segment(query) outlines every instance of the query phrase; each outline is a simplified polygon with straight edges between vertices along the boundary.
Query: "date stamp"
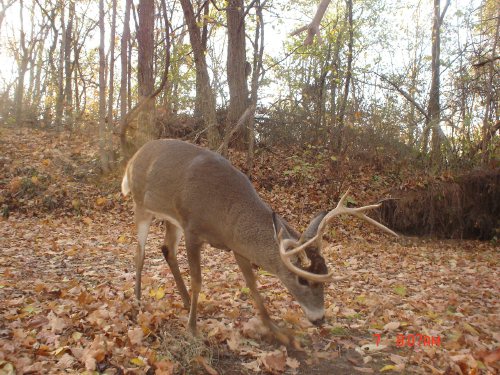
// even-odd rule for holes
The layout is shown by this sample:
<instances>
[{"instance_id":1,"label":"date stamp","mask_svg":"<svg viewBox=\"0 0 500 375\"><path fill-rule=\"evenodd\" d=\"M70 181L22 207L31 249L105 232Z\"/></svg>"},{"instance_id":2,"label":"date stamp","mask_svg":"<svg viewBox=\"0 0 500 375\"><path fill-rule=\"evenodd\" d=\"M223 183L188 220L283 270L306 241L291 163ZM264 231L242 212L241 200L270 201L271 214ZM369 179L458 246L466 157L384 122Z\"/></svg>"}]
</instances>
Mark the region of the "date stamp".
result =
<instances>
[{"instance_id":1,"label":"date stamp","mask_svg":"<svg viewBox=\"0 0 500 375\"><path fill-rule=\"evenodd\" d=\"M416 334L398 334L396 337L396 343L395 341L397 347L416 347L425 346L441 346L441 336L435 336L425 335L418 333ZM380 333L376 333L372 335L375 338L377 347L380 343L382 335Z\"/></svg>"}]
</instances>

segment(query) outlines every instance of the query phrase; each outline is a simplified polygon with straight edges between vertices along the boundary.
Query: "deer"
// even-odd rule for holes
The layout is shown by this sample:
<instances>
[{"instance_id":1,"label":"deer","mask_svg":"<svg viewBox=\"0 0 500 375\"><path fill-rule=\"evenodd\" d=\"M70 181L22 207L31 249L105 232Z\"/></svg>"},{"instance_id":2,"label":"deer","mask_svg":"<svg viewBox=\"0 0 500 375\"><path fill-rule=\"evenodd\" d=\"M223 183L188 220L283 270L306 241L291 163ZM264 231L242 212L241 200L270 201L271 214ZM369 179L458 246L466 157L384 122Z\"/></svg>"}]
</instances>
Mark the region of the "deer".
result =
<instances>
[{"instance_id":1,"label":"deer","mask_svg":"<svg viewBox=\"0 0 500 375\"><path fill-rule=\"evenodd\" d=\"M127 163L121 186L122 195L127 196L130 192L134 205L134 219L137 231L138 244L135 256L135 296L139 302L141 298L141 276L144 262L146 241L153 217L165 222L165 236L161 250L173 276L185 308L189 310L188 330L193 336L197 336L197 303L202 284L201 265L201 248L206 243L215 248L231 251L248 287L263 324L278 341L287 345L293 341L293 335L273 321L266 309L263 298L259 293L253 267L257 266L277 277L299 304L308 320L315 325L320 325L324 319L324 285L333 277L333 271L329 272L322 252L322 238L328 223L336 216L343 214L353 215L374 225L393 236L397 234L377 221L367 216L365 212L381 206L377 204L356 208L346 207L347 191L333 210L321 212L314 217L301 235L259 197L249 178L218 153L184 141L171 139L158 139L144 144ZM181 275L177 258L178 245L184 235L191 286L191 297L188 292Z\"/></svg>"}]
</instances>

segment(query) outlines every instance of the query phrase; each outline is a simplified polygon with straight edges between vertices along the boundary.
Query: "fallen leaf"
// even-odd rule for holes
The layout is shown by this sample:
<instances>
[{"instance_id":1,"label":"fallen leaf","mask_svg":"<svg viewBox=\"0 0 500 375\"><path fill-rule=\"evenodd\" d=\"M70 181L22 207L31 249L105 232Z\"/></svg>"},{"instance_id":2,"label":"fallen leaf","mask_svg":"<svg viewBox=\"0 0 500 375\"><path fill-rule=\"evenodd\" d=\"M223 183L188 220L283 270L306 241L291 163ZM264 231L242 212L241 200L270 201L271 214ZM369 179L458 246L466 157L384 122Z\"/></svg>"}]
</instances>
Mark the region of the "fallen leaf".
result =
<instances>
[{"instance_id":1,"label":"fallen leaf","mask_svg":"<svg viewBox=\"0 0 500 375\"><path fill-rule=\"evenodd\" d=\"M261 362L258 360L253 360L255 361L244 363L242 363L242 366L252 371L256 372L260 372L260 366Z\"/></svg>"},{"instance_id":2,"label":"fallen leaf","mask_svg":"<svg viewBox=\"0 0 500 375\"><path fill-rule=\"evenodd\" d=\"M384 330L389 331L391 331L395 330L400 327L400 322L390 322L383 326Z\"/></svg>"},{"instance_id":3,"label":"fallen leaf","mask_svg":"<svg viewBox=\"0 0 500 375\"><path fill-rule=\"evenodd\" d=\"M356 348L355 350L359 353L363 355L364 355L380 351L386 349L387 347L386 345L378 344L380 345L374 344L367 344Z\"/></svg>"},{"instance_id":4,"label":"fallen leaf","mask_svg":"<svg viewBox=\"0 0 500 375\"><path fill-rule=\"evenodd\" d=\"M380 369L380 372L391 371L396 369L396 366L394 365L386 365Z\"/></svg>"},{"instance_id":5,"label":"fallen leaf","mask_svg":"<svg viewBox=\"0 0 500 375\"><path fill-rule=\"evenodd\" d=\"M134 328L129 330L127 335L132 345L139 345L142 343L143 337L144 336L142 328L138 327L139 328Z\"/></svg>"},{"instance_id":6,"label":"fallen leaf","mask_svg":"<svg viewBox=\"0 0 500 375\"><path fill-rule=\"evenodd\" d=\"M55 366L61 369L68 369L72 367L75 361L75 359L74 357L67 353L65 353L59 360Z\"/></svg>"},{"instance_id":7,"label":"fallen leaf","mask_svg":"<svg viewBox=\"0 0 500 375\"><path fill-rule=\"evenodd\" d=\"M406 287L402 285L397 285L393 287L393 291L398 295L402 297L405 297L407 292L406 289Z\"/></svg>"},{"instance_id":8,"label":"fallen leaf","mask_svg":"<svg viewBox=\"0 0 500 375\"><path fill-rule=\"evenodd\" d=\"M294 369L296 369L300 367L300 362L296 359L292 357L287 357L286 361L286 365L291 368Z\"/></svg>"},{"instance_id":9,"label":"fallen leaf","mask_svg":"<svg viewBox=\"0 0 500 375\"><path fill-rule=\"evenodd\" d=\"M130 363L131 363L139 367L142 367L146 365L146 364L141 358L137 357L130 359Z\"/></svg>"},{"instance_id":10,"label":"fallen leaf","mask_svg":"<svg viewBox=\"0 0 500 375\"><path fill-rule=\"evenodd\" d=\"M49 319L49 323L51 330L55 333L61 333L67 325L66 324L65 320L61 318L56 316L52 311L50 311L47 317Z\"/></svg>"},{"instance_id":11,"label":"fallen leaf","mask_svg":"<svg viewBox=\"0 0 500 375\"><path fill-rule=\"evenodd\" d=\"M260 356L260 358L265 368L269 371L273 373L279 372L283 372L286 367L286 360L287 356L283 351L277 350L276 351L265 353Z\"/></svg>"}]
</instances>

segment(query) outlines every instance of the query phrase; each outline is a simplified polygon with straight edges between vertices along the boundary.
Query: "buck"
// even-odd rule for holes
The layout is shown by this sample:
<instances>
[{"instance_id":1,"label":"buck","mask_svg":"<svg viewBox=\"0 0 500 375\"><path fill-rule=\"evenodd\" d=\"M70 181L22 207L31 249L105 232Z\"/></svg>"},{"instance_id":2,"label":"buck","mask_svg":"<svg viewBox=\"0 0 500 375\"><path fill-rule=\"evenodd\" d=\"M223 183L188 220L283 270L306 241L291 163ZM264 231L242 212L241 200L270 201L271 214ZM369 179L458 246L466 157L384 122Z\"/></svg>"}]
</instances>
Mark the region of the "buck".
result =
<instances>
[{"instance_id":1,"label":"buck","mask_svg":"<svg viewBox=\"0 0 500 375\"><path fill-rule=\"evenodd\" d=\"M397 234L364 214L380 205L373 205L357 208L345 207L347 192L340 200L336 208L328 212L322 212L314 218L301 236L281 217L262 201L247 177L219 154L179 140L155 140L147 143L131 158L126 168L121 187L124 195L131 193L134 203L134 217L137 229L138 245L135 257L136 274L135 285L135 295L139 301L141 297L141 276L145 254L145 246L151 222L154 217L165 220L165 236L162 252L170 268L184 304L189 310L188 329L193 335L197 334L196 326L197 304L202 282L200 260L200 252L203 244L207 243L216 248L232 251L247 284L263 323L280 342L288 344L293 338L270 318L258 289L252 265L256 265L277 276L300 305L308 319L316 325L324 319L324 283L331 279L332 272L328 273L327 266L321 253L323 233L329 221L338 214L350 214L367 221L391 234ZM178 245L183 233L184 235L191 280L191 298L180 274L177 258Z\"/></svg>"}]
</instances>

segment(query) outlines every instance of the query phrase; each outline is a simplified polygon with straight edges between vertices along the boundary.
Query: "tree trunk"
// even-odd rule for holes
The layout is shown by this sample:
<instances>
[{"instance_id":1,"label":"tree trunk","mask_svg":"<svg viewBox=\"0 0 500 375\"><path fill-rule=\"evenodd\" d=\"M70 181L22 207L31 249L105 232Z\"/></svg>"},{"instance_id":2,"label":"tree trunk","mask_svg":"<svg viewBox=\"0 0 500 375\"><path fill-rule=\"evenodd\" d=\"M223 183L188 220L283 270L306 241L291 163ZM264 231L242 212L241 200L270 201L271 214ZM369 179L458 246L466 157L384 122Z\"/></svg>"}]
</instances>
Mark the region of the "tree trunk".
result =
<instances>
[{"instance_id":1,"label":"tree trunk","mask_svg":"<svg viewBox=\"0 0 500 375\"><path fill-rule=\"evenodd\" d=\"M140 0L138 10L139 26L137 35L138 45L138 88L139 98L138 102L142 102L143 100L151 95L154 89L154 77L153 73L154 51L154 0ZM138 132L135 139L137 147L139 147L148 141L156 138L154 120L155 100L151 99L141 110L137 118L138 128Z\"/></svg>"},{"instance_id":2,"label":"tree trunk","mask_svg":"<svg viewBox=\"0 0 500 375\"><path fill-rule=\"evenodd\" d=\"M15 94L15 102L16 122L18 126L22 125L24 117L23 114L24 84L25 75L27 70L28 61L25 32L23 26L23 1L21 0L20 3L20 45L19 47L20 51L17 63L18 65L18 79Z\"/></svg>"},{"instance_id":3,"label":"tree trunk","mask_svg":"<svg viewBox=\"0 0 500 375\"><path fill-rule=\"evenodd\" d=\"M227 116L226 132L230 132L236 124L243 113L249 105L246 64L245 24L244 13L244 4L243 0L228 0L226 11L227 16L228 38L227 75L230 98ZM232 142L235 147L241 150L246 148L248 141L248 127L244 124L237 131Z\"/></svg>"},{"instance_id":4,"label":"tree trunk","mask_svg":"<svg viewBox=\"0 0 500 375\"><path fill-rule=\"evenodd\" d=\"M253 64L251 84L251 101L254 112L250 115L248 127L249 131L249 137L247 157L247 174L250 178L254 163L255 125L255 111L258 99L258 90L259 82L261 79L262 64L264 49L264 24L262 8L260 0L256 0L256 27L254 39Z\"/></svg>"},{"instance_id":5,"label":"tree trunk","mask_svg":"<svg viewBox=\"0 0 500 375\"><path fill-rule=\"evenodd\" d=\"M101 167L104 173L109 173L109 163L106 140L107 140L107 132L105 119L106 113L106 78L105 76L106 60L104 48L105 33L104 18L104 0L99 0L99 27L100 33L99 56L99 150L101 165Z\"/></svg>"},{"instance_id":6,"label":"tree trunk","mask_svg":"<svg viewBox=\"0 0 500 375\"><path fill-rule=\"evenodd\" d=\"M346 0L347 12L347 16L349 31L348 49L347 58L347 64L343 95L339 110L338 119L338 127L336 148L338 152L342 151L344 139L345 117L346 110L349 92L350 83L352 75L353 44L354 35L353 24L353 5L352 0Z\"/></svg>"},{"instance_id":7,"label":"tree trunk","mask_svg":"<svg viewBox=\"0 0 500 375\"><path fill-rule=\"evenodd\" d=\"M442 161L441 146L440 111L440 28L444 15L449 4L449 0L442 15L440 8L440 0L434 0L433 24L432 31L432 53L431 68L432 72L431 83L427 114L428 112L428 122L426 126L427 135L424 133L424 152L427 148L428 136L428 132L431 131L432 135L431 141L432 145L431 158L431 163L434 169L440 169Z\"/></svg>"},{"instance_id":8,"label":"tree trunk","mask_svg":"<svg viewBox=\"0 0 500 375\"><path fill-rule=\"evenodd\" d=\"M116 20L117 11L116 6L116 0L112 0L112 20L110 34L110 51L109 74L108 102L108 111L107 116L109 133L111 133L113 128L114 122L113 110L114 106L114 70L115 52Z\"/></svg>"},{"instance_id":9,"label":"tree trunk","mask_svg":"<svg viewBox=\"0 0 500 375\"><path fill-rule=\"evenodd\" d=\"M120 97L120 128L122 129L126 126L125 121L125 117L129 107L128 104L128 67L129 63L128 58L128 49L130 37L130 12L132 0L126 0L123 31L121 39L121 49L120 53L121 63L121 74ZM120 139L122 156L126 156L128 152L127 146L126 135L125 131L121 131L121 135Z\"/></svg>"},{"instance_id":10,"label":"tree trunk","mask_svg":"<svg viewBox=\"0 0 500 375\"><path fill-rule=\"evenodd\" d=\"M203 18L201 21L202 26L201 39L202 48L204 53L206 53L208 38L208 27L207 18L209 15L209 6L210 2L206 0L203 4ZM195 102L194 117L198 118L202 117L202 103L203 97L202 98L201 80L200 75L196 69L196 97Z\"/></svg>"},{"instance_id":11,"label":"tree trunk","mask_svg":"<svg viewBox=\"0 0 500 375\"><path fill-rule=\"evenodd\" d=\"M496 56L497 44L499 36L500 20L500 11L499 11L497 19L492 50L491 54L492 60L489 64L488 71L488 78L486 88L485 111L483 120L482 135L482 159L483 163L487 163L489 160L489 156L488 147L489 143L488 141L491 137L490 133L491 110L493 93L494 89L493 86L493 82L495 70L495 64L494 60Z\"/></svg>"},{"instance_id":12,"label":"tree trunk","mask_svg":"<svg viewBox=\"0 0 500 375\"><path fill-rule=\"evenodd\" d=\"M202 98L202 112L203 118L207 132L208 143L210 148L216 150L220 142L220 137L217 125L216 112L216 104L215 95L211 86L204 52L201 41L200 30L197 24L192 5L189 0L181 0L184 15L188 29L194 56L195 65L200 79L200 87Z\"/></svg>"},{"instance_id":13,"label":"tree trunk","mask_svg":"<svg viewBox=\"0 0 500 375\"><path fill-rule=\"evenodd\" d=\"M75 11L75 0L70 0L67 27L65 32L64 55L65 76L64 101L65 126L69 127L73 126L73 111L72 106L73 102L72 91L72 72L71 55L73 31L73 26Z\"/></svg>"},{"instance_id":14,"label":"tree trunk","mask_svg":"<svg viewBox=\"0 0 500 375\"><path fill-rule=\"evenodd\" d=\"M66 42L65 12L65 5L63 2L61 5L61 40L59 56L59 61L57 81L57 86L58 88L56 102L56 113L55 122L56 128L60 130L62 125L62 121L64 106L64 54Z\"/></svg>"}]
</instances>

